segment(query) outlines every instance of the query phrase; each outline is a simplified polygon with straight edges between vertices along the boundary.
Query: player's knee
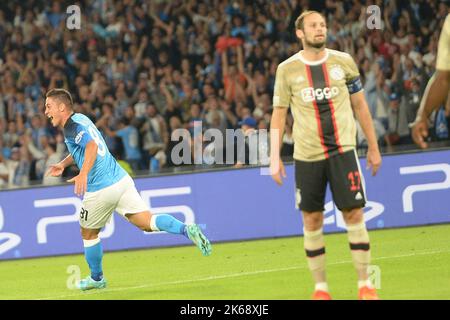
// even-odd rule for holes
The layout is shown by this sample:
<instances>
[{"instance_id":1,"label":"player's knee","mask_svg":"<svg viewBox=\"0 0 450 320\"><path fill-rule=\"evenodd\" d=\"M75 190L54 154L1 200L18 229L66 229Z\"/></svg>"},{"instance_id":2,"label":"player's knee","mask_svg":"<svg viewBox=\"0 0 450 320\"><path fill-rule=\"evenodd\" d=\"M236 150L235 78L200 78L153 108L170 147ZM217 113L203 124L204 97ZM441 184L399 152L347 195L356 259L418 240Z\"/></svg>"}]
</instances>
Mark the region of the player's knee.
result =
<instances>
[{"instance_id":1,"label":"player's knee","mask_svg":"<svg viewBox=\"0 0 450 320\"><path fill-rule=\"evenodd\" d=\"M146 232L150 232L152 231L150 227L151 226L141 225L137 225L137 227L141 230Z\"/></svg>"},{"instance_id":2,"label":"player's knee","mask_svg":"<svg viewBox=\"0 0 450 320\"><path fill-rule=\"evenodd\" d=\"M363 212L362 208L351 208L347 209L343 209L342 211L344 220L346 223L347 224L357 224L363 221Z\"/></svg>"},{"instance_id":3,"label":"player's knee","mask_svg":"<svg viewBox=\"0 0 450 320\"><path fill-rule=\"evenodd\" d=\"M86 240L92 240L97 238L100 230L98 229L90 229L80 228L80 232L83 239Z\"/></svg>"},{"instance_id":4,"label":"player's knee","mask_svg":"<svg viewBox=\"0 0 450 320\"><path fill-rule=\"evenodd\" d=\"M147 211L145 212L138 213L132 214L126 214L125 217L133 224L141 230L146 232L150 232L152 231L151 226L151 214Z\"/></svg>"},{"instance_id":5,"label":"player's knee","mask_svg":"<svg viewBox=\"0 0 450 320\"><path fill-rule=\"evenodd\" d=\"M303 216L304 226L307 231L313 231L317 230L321 228L323 224L323 214L319 212L303 212Z\"/></svg>"}]
</instances>

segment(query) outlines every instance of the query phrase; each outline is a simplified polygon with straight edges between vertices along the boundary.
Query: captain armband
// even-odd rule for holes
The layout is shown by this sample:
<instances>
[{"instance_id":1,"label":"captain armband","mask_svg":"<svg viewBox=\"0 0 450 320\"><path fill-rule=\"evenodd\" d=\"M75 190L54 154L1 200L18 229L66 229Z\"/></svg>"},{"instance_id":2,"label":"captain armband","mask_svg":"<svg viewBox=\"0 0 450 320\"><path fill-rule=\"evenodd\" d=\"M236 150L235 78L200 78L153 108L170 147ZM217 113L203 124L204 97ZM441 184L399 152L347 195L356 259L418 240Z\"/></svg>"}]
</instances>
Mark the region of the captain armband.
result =
<instances>
[{"instance_id":1,"label":"captain armband","mask_svg":"<svg viewBox=\"0 0 450 320\"><path fill-rule=\"evenodd\" d=\"M362 90L363 88L363 86L360 78L359 76L351 80L346 83L349 93L352 94L356 93Z\"/></svg>"}]
</instances>

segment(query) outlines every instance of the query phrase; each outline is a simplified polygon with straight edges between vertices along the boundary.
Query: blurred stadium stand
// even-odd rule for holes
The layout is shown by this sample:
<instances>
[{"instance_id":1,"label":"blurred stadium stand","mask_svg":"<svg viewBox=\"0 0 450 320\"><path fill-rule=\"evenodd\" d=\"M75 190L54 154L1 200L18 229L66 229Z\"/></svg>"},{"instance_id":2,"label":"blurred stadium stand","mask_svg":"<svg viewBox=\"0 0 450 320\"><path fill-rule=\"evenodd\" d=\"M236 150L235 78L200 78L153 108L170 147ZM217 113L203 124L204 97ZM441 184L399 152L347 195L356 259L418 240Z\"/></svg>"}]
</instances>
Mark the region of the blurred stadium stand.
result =
<instances>
[{"instance_id":1,"label":"blurred stadium stand","mask_svg":"<svg viewBox=\"0 0 450 320\"><path fill-rule=\"evenodd\" d=\"M138 175L149 174L151 159L157 159L161 173L213 168L207 165L175 167L170 158L170 153L175 144L169 140L174 129L184 128L194 132L193 121L203 121L203 129L215 128L222 131L240 128L239 121L252 116L260 129L268 128L272 109L271 99L276 68L279 63L301 49L293 31L294 22L301 11L308 8L324 12L328 20L328 47L350 53L360 68L366 96L375 124L380 145L385 152L412 151L408 124L413 121L426 83L433 73L439 33L448 9L448 1L376 1L382 12L382 30L366 29L366 7L375 1L281 1L192 1L123 1L103 0L81 1L0 1L0 188L22 187L32 184L59 184L63 179L44 179L43 174L47 166L60 160L66 153L61 132L50 126L43 113L45 91L55 87L64 87L74 95L75 110L89 116L103 132L110 151ZM439 141L436 147L448 147L449 131L441 128L450 120L450 102L440 110L439 124L430 128L432 140ZM75 3L81 7L81 30L69 30L66 26L66 7ZM292 154L291 127L284 136L283 156L288 157ZM122 138L110 138L106 132L119 130L128 123L132 130L123 130ZM124 147L123 139L133 140L138 148L132 152ZM358 133L359 153L363 156L365 144L364 138ZM74 168L65 172L65 176L72 176Z\"/></svg>"}]
</instances>

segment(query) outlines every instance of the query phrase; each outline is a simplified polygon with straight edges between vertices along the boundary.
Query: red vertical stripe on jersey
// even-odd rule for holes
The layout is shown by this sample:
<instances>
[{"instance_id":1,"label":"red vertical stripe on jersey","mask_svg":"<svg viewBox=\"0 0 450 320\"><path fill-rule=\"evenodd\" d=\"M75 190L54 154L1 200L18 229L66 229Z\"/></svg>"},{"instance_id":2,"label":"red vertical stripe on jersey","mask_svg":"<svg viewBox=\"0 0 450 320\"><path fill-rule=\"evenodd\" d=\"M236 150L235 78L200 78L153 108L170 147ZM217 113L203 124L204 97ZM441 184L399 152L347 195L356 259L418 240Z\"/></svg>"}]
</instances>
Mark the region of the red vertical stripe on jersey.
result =
<instances>
[{"instance_id":1,"label":"red vertical stripe on jersey","mask_svg":"<svg viewBox=\"0 0 450 320\"><path fill-rule=\"evenodd\" d=\"M343 154L343 149L341 144L340 143L339 139L339 135L335 117L335 110L332 98L331 98L327 100L331 111L331 115L334 131L336 143L338 147L339 153ZM322 66L326 87L330 88L331 89L328 72L327 70L326 63L323 63Z\"/></svg>"},{"instance_id":2,"label":"red vertical stripe on jersey","mask_svg":"<svg viewBox=\"0 0 450 320\"><path fill-rule=\"evenodd\" d=\"M324 141L322 126L320 118L320 113L319 108L317 104L317 102L313 96L313 100L312 102L314 106L315 110L316 118L318 129L320 139L324 152L325 156L328 160L329 156L328 149ZM311 88L314 90L314 84L312 79L311 70L309 65L305 64L306 71L309 83Z\"/></svg>"}]
</instances>

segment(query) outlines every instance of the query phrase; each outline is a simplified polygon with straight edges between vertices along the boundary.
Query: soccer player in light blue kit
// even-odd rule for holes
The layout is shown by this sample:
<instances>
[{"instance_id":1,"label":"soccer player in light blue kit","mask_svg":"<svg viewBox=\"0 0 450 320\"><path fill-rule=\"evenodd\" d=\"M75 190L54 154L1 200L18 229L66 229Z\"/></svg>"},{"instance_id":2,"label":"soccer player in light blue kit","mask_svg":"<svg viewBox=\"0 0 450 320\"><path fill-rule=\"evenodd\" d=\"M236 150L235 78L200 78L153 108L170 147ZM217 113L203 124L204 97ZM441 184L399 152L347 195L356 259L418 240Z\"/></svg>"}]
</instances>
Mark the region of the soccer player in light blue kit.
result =
<instances>
[{"instance_id":1,"label":"soccer player in light blue kit","mask_svg":"<svg viewBox=\"0 0 450 320\"><path fill-rule=\"evenodd\" d=\"M150 213L149 209L138 193L132 179L120 166L110 153L101 134L89 118L82 114L73 112L73 101L69 92L63 89L52 89L46 95L45 114L50 120L53 126L64 129L65 142L70 154L60 162L50 167L45 175L60 176L66 167L74 163L80 168L79 174L68 181L75 184L74 190L76 194L83 197L83 206L81 210L79 219L84 246L85 257L91 271L91 275L80 281L78 286L82 290L106 288L106 281L103 276L102 263L103 250L98 234L108 221L115 210L133 224L145 231L165 231L171 233L184 235L193 241L206 257L211 254L211 244L196 224L186 225L168 214L155 215Z\"/></svg>"}]
</instances>

